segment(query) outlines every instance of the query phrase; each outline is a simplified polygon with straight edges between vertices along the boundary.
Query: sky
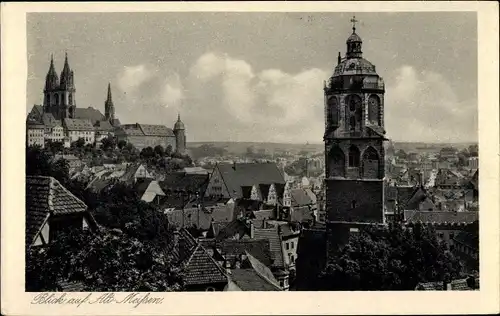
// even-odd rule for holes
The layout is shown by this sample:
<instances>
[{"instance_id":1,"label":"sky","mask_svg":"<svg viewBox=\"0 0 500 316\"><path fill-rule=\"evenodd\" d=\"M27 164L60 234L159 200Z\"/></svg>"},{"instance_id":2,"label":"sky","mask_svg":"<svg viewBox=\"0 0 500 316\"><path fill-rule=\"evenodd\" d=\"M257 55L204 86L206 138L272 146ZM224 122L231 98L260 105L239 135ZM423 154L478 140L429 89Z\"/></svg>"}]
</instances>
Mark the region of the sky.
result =
<instances>
[{"instance_id":1,"label":"sky","mask_svg":"<svg viewBox=\"0 0 500 316\"><path fill-rule=\"evenodd\" d=\"M176 13L160 12L156 13L28 13L27 20L28 76L27 85L27 112L36 104L42 104L45 77L53 53L57 73L61 72L66 51L75 77L77 107L95 107L103 113L108 81L111 85L116 116L124 123L162 124L172 128L179 112L185 125L188 142L211 141L239 141L305 143L321 143L324 131L324 109L323 82L333 74L339 52L346 54L346 40L352 32L350 20L355 13L357 21L357 32L363 41L363 57L373 63L386 84L385 101L385 126L388 138L394 141L423 142L477 142L477 18L475 12L353 13L258 13L192 12Z\"/></svg>"}]
</instances>

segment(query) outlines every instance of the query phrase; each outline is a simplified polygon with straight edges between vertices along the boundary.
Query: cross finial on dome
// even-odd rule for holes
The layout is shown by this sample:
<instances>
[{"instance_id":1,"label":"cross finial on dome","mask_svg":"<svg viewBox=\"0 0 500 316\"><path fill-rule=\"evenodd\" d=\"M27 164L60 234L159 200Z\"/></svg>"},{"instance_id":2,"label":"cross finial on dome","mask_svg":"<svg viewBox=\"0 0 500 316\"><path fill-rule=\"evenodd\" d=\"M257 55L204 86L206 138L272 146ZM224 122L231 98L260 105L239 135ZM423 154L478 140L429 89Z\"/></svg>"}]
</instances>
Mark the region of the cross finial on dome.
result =
<instances>
[{"instance_id":1,"label":"cross finial on dome","mask_svg":"<svg viewBox=\"0 0 500 316\"><path fill-rule=\"evenodd\" d=\"M353 16L350 21L353 25L352 30L353 28L353 33L355 32L356 28L356 22L357 24L358 20L356 20L355 16Z\"/></svg>"}]
</instances>

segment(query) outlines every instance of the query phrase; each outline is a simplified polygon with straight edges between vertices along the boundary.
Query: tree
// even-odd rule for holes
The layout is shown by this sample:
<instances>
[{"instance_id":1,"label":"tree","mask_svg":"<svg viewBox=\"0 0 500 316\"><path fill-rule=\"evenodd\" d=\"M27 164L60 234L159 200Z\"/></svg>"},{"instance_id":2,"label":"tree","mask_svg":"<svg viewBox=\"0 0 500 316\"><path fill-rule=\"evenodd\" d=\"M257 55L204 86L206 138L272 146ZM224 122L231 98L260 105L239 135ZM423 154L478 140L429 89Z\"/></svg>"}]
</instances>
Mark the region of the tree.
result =
<instances>
[{"instance_id":1,"label":"tree","mask_svg":"<svg viewBox=\"0 0 500 316\"><path fill-rule=\"evenodd\" d=\"M71 144L71 148L82 149L85 145L85 140L83 138L79 138L78 140L72 143Z\"/></svg>"},{"instance_id":2,"label":"tree","mask_svg":"<svg viewBox=\"0 0 500 316\"><path fill-rule=\"evenodd\" d=\"M61 142L56 142L49 140L48 140L45 145L45 149L49 151L54 155L63 151L64 149L64 144Z\"/></svg>"},{"instance_id":3,"label":"tree","mask_svg":"<svg viewBox=\"0 0 500 316\"><path fill-rule=\"evenodd\" d=\"M155 154L153 148L148 146L148 147L143 148L140 153L140 157L147 160L148 159L153 158Z\"/></svg>"},{"instance_id":4,"label":"tree","mask_svg":"<svg viewBox=\"0 0 500 316\"><path fill-rule=\"evenodd\" d=\"M110 136L107 137L101 140L102 148L104 151L108 151L113 150L116 148L116 140L114 137Z\"/></svg>"},{"instance_id":5,"label":"tree","mask_svg":"<svg viewBox=\"0 0 500 316\"><path fill-rule=\"evenodd\" d=\"M165 156L171 156L172 152L172 146L170 145L168 145L165 150Z\"/></svg>"},{"instance_id":6,"label":"tree","mask_svg":"<svg viewBox=\"0 0 500 316\"><path fill-rule=\"evenodd\" d=\"M320 273L320 290L413 290L419 282L442 281L447 277L456 278L461 270L460 262L447 250L445 245L438 241L433 230L424 226L417 225L411 230L406 230L400 227L391 227L386 230L367 229L351 236L348 244L327 264L326 269Z\"/></svg>"},{"instance_id":7,"label":"tree","mask_svg":"<svg viewBox=\"0 0 500 316\"><path fill-rule=\"evenodd\" d=\"M26 255L26 291L53 291L60 290L59 285L61 281L78 281L84 284L84 291L112 292L117 291L178 291L182 289L182 271L173 265L165 252L151 244L123 234L100 231L95 234L89 231L74 230L61 233L57 239L45 248L31 248Z\"/></svg>"},{"instance_id":8,"label":"tree","mask_svg":"<svg viewBox=\"0 0 500 316\"><path fill-rule=\"evenodd\" d=\"M154 147L154 151L155 155L159 157L163 157L165 156L165 152L164 148L160 145L158 145Z\"/></svg>"},{"instance_id":9,"label":"tree","mask_svg":"<svg viewBox=\"0 0 500 316\"><path fill-rule=\"evenodd\" d=\"M118 140L117 147L121 150L126 147L127 143L125 140L120 140L119 142Z\"/></svg>"}]
</instances>

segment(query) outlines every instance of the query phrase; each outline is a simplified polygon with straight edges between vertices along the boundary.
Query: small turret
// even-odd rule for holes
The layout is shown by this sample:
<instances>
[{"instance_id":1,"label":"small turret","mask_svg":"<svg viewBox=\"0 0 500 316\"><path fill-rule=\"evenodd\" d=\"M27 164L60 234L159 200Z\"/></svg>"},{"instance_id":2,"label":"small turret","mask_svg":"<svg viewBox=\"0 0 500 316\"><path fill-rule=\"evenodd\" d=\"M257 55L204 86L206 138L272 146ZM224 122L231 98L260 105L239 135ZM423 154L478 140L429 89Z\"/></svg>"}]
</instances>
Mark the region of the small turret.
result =
<instances>
[{"instance_id":1,"label":"small turret","mask_svg":"<svg viewBox=\"0 0 500 316\"><path fill-rule=\"evenodd\" d=\"M186 145L185 128L184 124L181 120L180 118L180 114L178 114L178 119L175 124L173 132L174 132L176 139L176 152L183 154L185 153Z\"/></svg>"}]
</instances>

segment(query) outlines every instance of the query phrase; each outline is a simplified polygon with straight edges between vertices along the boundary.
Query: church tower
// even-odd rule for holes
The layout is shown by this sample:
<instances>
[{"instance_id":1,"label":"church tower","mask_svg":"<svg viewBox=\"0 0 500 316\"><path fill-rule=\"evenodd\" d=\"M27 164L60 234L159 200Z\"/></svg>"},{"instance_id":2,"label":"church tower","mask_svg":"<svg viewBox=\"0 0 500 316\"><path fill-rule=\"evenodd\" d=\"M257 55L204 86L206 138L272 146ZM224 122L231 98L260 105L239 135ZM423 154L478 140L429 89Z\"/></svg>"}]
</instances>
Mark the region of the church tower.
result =
<instances>
[{"instance_id":1,"label":"church tower","mask_svg":"<svg viewBox=\"0 0 500 316\"><path fill-rule=\"evenodd\" d=\"M351 21L353 24L352 33L347 40L347 51L344 58L339 53L336 67L332 76L324 86L325 114L325 132L324 136L326 171L325 183L326 187L326 219L331 227L348 226L352 227L369 223L384 223L384 180L385 156L383 144L386 140L384 126L384 96L385 88L383 80L376 72L375 66L362 57L362 40L356 32L355 17Z\"/></svg>"},{"instance_id":2,"label":"church tower","mask_svg":"<svg viewBox=\"0 0 500 316\"><path fill-rule=\"evenodd\" d=\"M75 94L76 90L74 84L74 74L69 65L67 53L66 52L65 59L63 69L61 73L60 80L59 95L60 99L59 116L60 119L67 118L73 118L75 113L76 105L75 98Z\"/></svg>"},{"instance_id":3,"label":"church tower","mask_svg":"<svg viewBox=\"0 0 500 316\"><path fill-rule=\"evenodd\" d=\"M44 90L44 99L43 103L44 113L53 113L58 105L59 100L58 98L57 91L59 87L59 78L55 70L54 64L53 55L51 55L50 65L46 78Z\"/></svg>"},{"instance_id":4,"label":"church tower","mask_svg":"<svg viewBox=\"0 0 500 316\"><path fill-rule=\"evenodd\" d=\"M184 123L182 122L180 118L180 114L178 114L178 119L174 126L174 130L173 131L175 135L176 141L176 152L181 153L179 154L184 154L186 149L186 139Z\"/></svg>"},{"instance_id":5,"label":"church tower","mask_svg":"<svg viewBox=\"0 0 500 316\"><path fill-rule=\"evenodd\" d=\"M72 118L74 115L76 106L75 97L74 74L69 65L67 53L66 55L63 69L61 73L60 81L55 70L53 58L51 56L51 61L48 73L47 73L44 91L44 113L52 113L56 119Z\"/></svg>"},{"instance_id":6,"label":"church tower","mask_svg":"<svg viewBox=\"0 0 500 316\"><path fill-rule=\"evenodd\" d=\"M111 90L110 83L108 83L107 99L105 102L105 118L113 124L115 117L115 112L114 105L112 99L112 95Z\"/></svg>"}]
</instances>

